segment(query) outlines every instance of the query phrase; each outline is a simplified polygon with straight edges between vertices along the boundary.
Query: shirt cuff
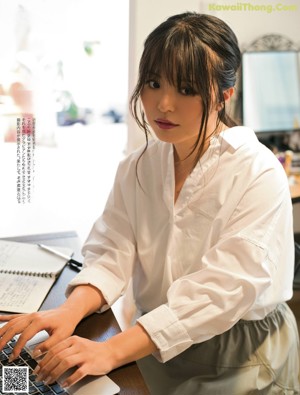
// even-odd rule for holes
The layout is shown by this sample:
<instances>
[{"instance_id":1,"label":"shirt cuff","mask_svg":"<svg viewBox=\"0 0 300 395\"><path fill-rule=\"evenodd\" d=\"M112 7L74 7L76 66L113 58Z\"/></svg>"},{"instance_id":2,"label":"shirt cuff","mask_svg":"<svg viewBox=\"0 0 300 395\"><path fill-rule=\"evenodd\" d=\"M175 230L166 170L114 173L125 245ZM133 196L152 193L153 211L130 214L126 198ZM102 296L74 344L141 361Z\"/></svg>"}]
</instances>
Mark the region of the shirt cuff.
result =
<instances>
[{"instance_id":1,"label":"shirt cuff","mask_svg":"<svg viewBox=\"0 0 300 395\"><path fill-rule=\"evenodd\" d=\"M172 311L167 305L162 305L141 317L137 320L140 325L142 325L157 347L159 351L153 354L159 361L166 362L189 348L193 343L185 328Z\"/></svg>"}]
</instances>

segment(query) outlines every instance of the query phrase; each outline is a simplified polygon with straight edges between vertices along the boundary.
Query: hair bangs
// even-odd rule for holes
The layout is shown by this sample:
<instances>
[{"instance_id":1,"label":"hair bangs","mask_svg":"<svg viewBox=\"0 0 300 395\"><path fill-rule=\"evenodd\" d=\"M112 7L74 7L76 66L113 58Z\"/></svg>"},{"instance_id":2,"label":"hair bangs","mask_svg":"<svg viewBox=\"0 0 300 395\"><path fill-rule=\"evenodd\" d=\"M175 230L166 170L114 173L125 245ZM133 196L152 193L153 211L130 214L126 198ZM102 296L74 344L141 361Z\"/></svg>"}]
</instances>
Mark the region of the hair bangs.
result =
<instances>
[{"instance_id":1,"label":"hair bangs","mask_svg":"<svg viewBox=\"0 0 300 395\"><path fill-rule=\"evenodd\" d=\"M195 86L197 79L197 66L195 60L194 52L192 46L187 42L186 37L177 37L177 34L168 44L165 48L162 56L163 60L161 63L162 70L161 71L161 75L165 77L168 82L172 85L180 89L184 86L192 86L195 90Z\"/></svg>"},{"instance_id":2,"label":"hair bangs","mask_svg":"<svg viewBox=\"0 0 300 395\"><path fill-rule=\"evenodd\" d=\"M180 29L165 37L160 37L160 39L152 42L148 42L140 64L139 75L140 88L151 77L155 76L164 78L172 85L179 89L186 86L190 87L198 94L207 91L207 76L209 73L207 54L206 50L203 48L199 50L199 46L195 42L195 38ZM201 76L206 76L206 78L201 78Z\"/></svg>"}]
</instances>

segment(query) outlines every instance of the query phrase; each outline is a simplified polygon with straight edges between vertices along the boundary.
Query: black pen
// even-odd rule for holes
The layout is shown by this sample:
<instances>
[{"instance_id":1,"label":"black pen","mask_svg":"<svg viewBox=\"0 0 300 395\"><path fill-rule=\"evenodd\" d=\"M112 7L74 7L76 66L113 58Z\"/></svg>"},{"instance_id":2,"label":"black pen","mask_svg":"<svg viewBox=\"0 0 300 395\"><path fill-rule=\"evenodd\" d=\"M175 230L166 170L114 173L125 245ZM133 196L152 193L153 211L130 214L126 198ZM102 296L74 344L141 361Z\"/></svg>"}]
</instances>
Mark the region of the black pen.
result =
<instances>
[{"instance_id":1,"label":"black pen","mask_svg":"<svg viewBox=\"0 0 300 395\"><path fill-rule=\"evenodd\" d=\"M38 246L42 249L46 251L62 258L66 259L68 263L68 266L72 269L79 272L81 269L82 265L83 264L73 259L72 257L58 251L52 248L42 244L38 244Z\"/></svg>"}]
</instances>

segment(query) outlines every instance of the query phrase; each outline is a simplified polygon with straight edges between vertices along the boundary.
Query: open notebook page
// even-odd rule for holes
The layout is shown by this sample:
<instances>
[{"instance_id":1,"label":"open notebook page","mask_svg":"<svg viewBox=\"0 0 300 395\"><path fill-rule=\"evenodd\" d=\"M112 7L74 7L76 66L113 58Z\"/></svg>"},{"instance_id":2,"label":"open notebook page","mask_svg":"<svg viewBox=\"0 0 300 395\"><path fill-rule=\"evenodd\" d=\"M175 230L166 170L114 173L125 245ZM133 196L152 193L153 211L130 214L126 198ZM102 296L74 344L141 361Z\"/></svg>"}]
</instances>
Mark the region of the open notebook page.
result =
<instances>
[{"instance_id":1,"label":"open notebook page","mask_svg":"<svg viewBox=\"0 0 300 395\"><path fill-rule=\"evenodd\" d=\"M57 274L62 270L67 261L66 259L57 256L42 249L37 244L32 244L9 241L4 240L0 240L0 272L8 272L39 273L44 274L48 273ZM72 250L64 247L52 247L52 248L69 256L72 254Z\"/></svg>"}]
</instances>

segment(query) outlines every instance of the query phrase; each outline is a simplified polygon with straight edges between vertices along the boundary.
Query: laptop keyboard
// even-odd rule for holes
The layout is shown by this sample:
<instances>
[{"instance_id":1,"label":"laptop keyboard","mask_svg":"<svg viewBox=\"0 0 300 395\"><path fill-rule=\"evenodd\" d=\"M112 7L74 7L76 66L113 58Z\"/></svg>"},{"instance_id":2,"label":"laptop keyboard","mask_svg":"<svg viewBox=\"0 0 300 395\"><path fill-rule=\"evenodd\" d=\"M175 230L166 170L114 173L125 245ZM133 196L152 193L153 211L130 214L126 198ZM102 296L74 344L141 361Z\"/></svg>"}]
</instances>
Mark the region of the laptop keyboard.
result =
<instances>
[{"instance_id":1,"label":"laptop keyboard","mask_svg":"<svg viewBox=\"0 0 300 395\"><path fill-rule=\"evenodd\" d=\"M24 348L17 359L10 363L8 361L10 355L17 340L12 339L4 348L0 353L0 395L22 395L26 394L33 395L61 395L68 394L58 383L54 383L46 386L43 382L39 382L35 381L35 377L32 373L35 368L37 363ZM3 367L8 367L22 367L27 366L29 370L29 382L28 393L24 392L2 392L3 384L2 386L3 376Z\"/></svg>"}]
</instances>

